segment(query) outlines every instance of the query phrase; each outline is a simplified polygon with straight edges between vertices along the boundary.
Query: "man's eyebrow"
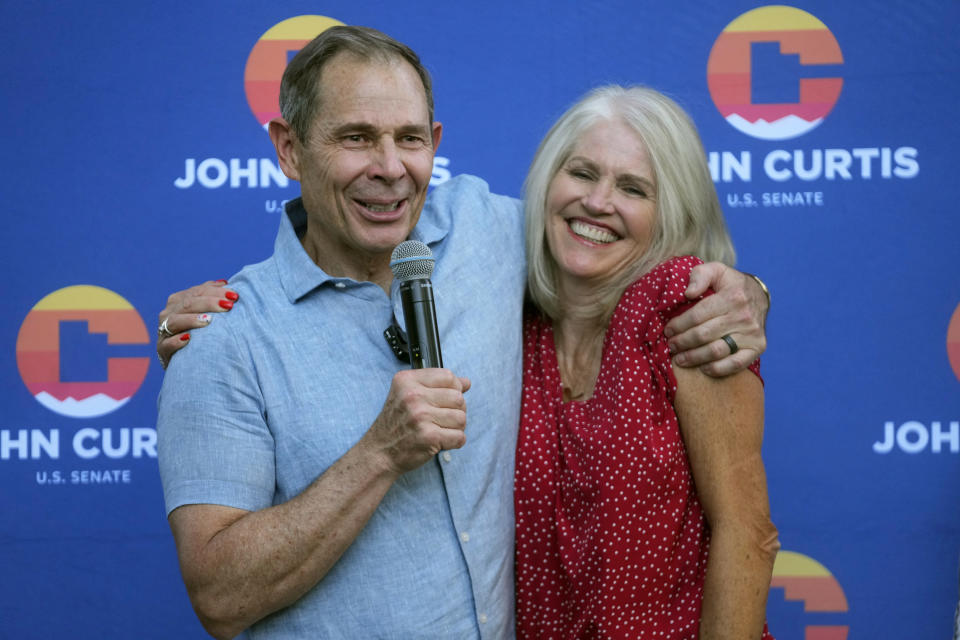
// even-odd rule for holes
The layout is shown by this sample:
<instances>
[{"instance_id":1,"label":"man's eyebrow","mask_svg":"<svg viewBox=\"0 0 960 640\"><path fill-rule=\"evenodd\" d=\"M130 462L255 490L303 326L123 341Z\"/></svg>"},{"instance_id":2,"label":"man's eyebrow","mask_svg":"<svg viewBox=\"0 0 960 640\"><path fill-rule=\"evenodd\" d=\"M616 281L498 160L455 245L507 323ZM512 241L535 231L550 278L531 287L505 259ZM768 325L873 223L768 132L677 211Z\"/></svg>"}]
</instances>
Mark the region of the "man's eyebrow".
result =
<instances>
[{"instance_id":1,"label":"man's eyebrow","mask_svg":"<svg viewBox=\"0 0 960 640\"><path fill-rule=\"evenodd\" d=\"M367 122L349 122L338 125L331 130L331 134L336 137L353 133L375 134L378 132L378 128ZM423 125L417 124L409 124L398 127L396 131L399 135L416 134L422 136L429 136L430 132L429 128Z\"/></svg>"},{"instance_id":2,"label":"man's eyebrow","mask_svg":"<svg viewBox=\"0 0 960 640\"><path fill-rule=\"evenodd\" d=\"M336 137L350 133L372 133L376 131L376 129L372 124L365 122L351 122L341 124L333 128L331 132Z\"/></svg>"},{"instance_id":3,"label":"man's eyebrow","mask_svg":"<svg viewBox=\"0 0 960 640\"><path fill-rule=\"evenodd\" d=\"M417 134L422 136L426 136L430 134L430 128L423 125L417 124L408 124L410 125L405 125L398 128L398 133L403 134Z\"/></svg>"}]
</instances>

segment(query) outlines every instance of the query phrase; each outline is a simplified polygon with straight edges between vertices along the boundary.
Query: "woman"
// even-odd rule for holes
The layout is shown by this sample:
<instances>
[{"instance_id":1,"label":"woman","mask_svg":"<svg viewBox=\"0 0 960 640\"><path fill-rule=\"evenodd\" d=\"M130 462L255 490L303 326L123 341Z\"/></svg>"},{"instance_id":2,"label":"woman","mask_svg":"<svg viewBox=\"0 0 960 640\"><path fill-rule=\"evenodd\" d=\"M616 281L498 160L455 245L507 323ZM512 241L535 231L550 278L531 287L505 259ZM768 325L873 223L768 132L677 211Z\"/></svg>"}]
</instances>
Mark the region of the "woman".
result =
<instances>
[{"instance_id":1,"label":"woman","mask_svg":"<svg viewBox=\"0 0 960 640\"><path fill-rule=\"evenodd\" d=\"M764 622L765 602L778 542L770 519L761 449L764 397L757 367L720 380L672 364L663 325L688 306L683 293L690 269L702 259L732 263L734 254L696 130L686 114L668 98L648 88L605 87L590 93L556 122L537 152L526 185L528 284L533 305L525 324L523 412L517 450L516 484L518 637L530 638L769 638Z\"/></svg>"}]
</instances>

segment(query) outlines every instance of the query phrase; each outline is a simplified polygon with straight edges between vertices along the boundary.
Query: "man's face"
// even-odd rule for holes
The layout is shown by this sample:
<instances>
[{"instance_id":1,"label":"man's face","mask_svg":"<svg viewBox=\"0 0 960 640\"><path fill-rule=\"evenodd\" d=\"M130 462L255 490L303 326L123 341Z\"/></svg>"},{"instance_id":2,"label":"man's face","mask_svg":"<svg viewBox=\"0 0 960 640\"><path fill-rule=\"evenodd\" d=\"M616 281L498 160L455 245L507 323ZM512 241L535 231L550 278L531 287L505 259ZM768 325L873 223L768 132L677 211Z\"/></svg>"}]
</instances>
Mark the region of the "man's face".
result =
<instances>
[{"instance_id":1,"label":"man's face","mask_svg":"<svg viewBox=\"0 0 960 640\"><path fill-rule=\"evenodd\" d=\"M420 216L432 173L433 158L440 135L440 124L430 123L423 85L415 70L405 61L363 61L344 53L331 60L322 71L318 112L304 141L293 140L295 170L308 216L308 227L304 245L311 257L331 275L367 280L373 271L384 268L394 247L407 238Z\"/></svg>"}]
</instances>

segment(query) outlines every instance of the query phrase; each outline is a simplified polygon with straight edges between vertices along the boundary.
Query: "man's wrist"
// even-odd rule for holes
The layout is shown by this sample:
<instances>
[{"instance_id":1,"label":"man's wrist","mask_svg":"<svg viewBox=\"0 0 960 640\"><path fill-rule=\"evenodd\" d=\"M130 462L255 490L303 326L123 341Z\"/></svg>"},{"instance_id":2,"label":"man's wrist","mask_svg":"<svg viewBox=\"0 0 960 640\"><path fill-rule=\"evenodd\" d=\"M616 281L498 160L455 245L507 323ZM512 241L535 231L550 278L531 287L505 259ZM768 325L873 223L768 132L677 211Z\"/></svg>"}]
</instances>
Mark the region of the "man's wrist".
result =
<instances>
[{"instance_id":1,"label":"man's wrist","mask_svg":"<svg viewBox=\"0 0 960 640\"><path fill-rule=\"evenodd\" d=\"M744 274L753 279L758 285L764 294L766 298L767 302L767 311L768 313L770 308L771 302L771 295L769 289L765 283L760 279L760 277L754 274L744 272Z\"/></svg>"}]
</instances>

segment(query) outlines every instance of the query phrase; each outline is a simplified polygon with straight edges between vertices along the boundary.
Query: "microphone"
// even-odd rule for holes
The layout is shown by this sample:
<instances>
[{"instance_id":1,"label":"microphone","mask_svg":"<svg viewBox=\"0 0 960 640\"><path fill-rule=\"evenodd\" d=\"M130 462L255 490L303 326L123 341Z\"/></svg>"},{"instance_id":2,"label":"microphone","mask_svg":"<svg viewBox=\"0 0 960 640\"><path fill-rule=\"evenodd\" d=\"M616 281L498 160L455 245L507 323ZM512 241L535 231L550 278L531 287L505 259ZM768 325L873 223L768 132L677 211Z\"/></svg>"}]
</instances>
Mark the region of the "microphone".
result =
<instances>
[{"instance_id":1,"label":"microphone","mask_svg":"<svg viewBox=\"0 0 960 640\"><path fill-rule=\"evenodd\" d=\"M400 282L400 295L406 327L410 361L412 369L443 367L435 309L432 284L430 280L434 266L434 259L428 246L420 241L410 240L397 245L392 252L390 266L394 275Z\"/></svg>"}]
</instances>

